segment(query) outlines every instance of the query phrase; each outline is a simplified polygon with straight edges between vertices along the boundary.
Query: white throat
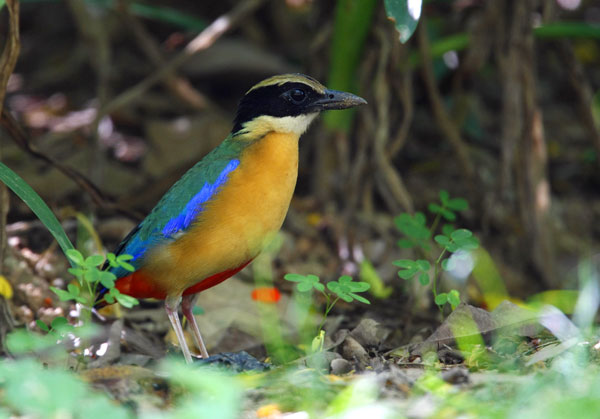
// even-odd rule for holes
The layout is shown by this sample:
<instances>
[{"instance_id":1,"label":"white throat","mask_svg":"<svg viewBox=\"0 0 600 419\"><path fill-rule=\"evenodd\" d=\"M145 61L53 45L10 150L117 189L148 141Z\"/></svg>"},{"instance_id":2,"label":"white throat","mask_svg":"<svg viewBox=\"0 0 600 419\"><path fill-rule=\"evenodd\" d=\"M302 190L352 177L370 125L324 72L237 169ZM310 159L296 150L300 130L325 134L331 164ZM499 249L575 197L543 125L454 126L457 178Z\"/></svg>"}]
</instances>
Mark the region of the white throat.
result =
<instances>
[{"instance_id":1,"label":"white throat","mask_svg":"<svg viewBox=\"0 0 600 419\"><path fill-rule=\"evenodd\" d=\"M243 129L246 133L252 133L253 136L262 136L269 132L293 133L299 136L303 134L308 128L314 119L318 116L318 112L313 113L294 116L277 117L266 115L260 116L244 124Z\"/></svg>"}]
</instances>

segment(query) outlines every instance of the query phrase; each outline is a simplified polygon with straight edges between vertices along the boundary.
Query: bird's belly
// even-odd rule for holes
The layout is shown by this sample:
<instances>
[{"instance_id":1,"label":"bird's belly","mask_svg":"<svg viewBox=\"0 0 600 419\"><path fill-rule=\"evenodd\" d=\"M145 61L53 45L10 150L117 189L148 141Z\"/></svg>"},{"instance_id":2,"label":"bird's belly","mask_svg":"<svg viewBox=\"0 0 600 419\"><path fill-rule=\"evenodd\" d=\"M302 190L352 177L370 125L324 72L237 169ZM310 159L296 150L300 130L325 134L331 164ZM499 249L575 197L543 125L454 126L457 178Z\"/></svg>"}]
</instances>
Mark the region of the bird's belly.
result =
<instances>
[{"instance_id":1,"label":"bird's belly","mask_svg":"<svg viewBox=\"0 0 600 419\"><path fill-rule=\"evenodd\" d=\"M240 158L240 166L235 170L213 200L208 203L190 230L173 242L149 257L149 263L145 270L150 273L157 286L165 290L170 295L176 295L212 275L239 267L254 258L279 230L287 213L296 182L298 162L298 135L271 133L248 147Z\"/></svg>"}]
</instances>

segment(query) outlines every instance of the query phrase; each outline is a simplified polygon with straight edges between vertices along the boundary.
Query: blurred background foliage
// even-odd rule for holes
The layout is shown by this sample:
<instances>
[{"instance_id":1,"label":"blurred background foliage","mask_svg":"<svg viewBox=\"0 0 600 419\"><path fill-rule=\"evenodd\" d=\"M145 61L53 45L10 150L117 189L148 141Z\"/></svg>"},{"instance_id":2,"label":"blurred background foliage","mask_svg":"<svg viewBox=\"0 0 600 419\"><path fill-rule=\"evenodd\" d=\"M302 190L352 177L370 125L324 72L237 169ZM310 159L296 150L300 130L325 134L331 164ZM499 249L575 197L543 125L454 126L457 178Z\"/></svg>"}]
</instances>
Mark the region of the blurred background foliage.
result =
<instances>
[{"instance_id":1,"label":"blurred background foliage","mask_svg":"<svg viewBox=\"0 0 600 419\"><path fill-rule=\"evenodd\" d=\"M356 111L328 114L302 138L300 174L296 195L284 228L287 239L275 261L275 279L287 272L311 273L333 279L340 274L371 276L396 290L392 301L409 301L412 312L433 305L420 288L398 280L392 261L411 254L395 245L400 237L393 220L400 212L424 211L443 189L471 203L459 222L480 237L486 265L475 270L475 281L452 283L471 302L487 305L480 276L497 278L493 286L521 299L547 289L576 288L576 268L579 258L597 254L600 236L599 156L600 140L600 6L592 0L437 0L425 1L415 35L403 45L394 24L387 18L383 0L310 1L306 0L199 2L195 1L25 0L21 2L21 55L9 81L3 126L0 154L2 161L22 176L48 202L79 242L96 242L73 219L74 209L89 215L109 251L182 173L228 135L237 101L252 84L274 73L306 72L333 88L357 92L370 103ZM41 255L54 245L23 203L11 197L7 218L9 245ZM3 18L0 33L8 32Z\"/></svg>"}]
</instances>

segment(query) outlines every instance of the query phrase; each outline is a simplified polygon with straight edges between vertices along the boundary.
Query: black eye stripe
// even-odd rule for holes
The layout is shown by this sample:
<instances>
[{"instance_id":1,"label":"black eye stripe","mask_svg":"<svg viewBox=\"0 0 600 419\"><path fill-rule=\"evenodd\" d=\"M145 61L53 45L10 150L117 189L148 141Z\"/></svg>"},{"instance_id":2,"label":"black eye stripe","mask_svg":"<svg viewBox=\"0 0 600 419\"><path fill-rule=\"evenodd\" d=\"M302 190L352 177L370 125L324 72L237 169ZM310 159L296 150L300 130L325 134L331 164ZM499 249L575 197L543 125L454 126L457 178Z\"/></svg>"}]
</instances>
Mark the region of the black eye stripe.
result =
<instances>
[{"instance_id":1,"label":"black eye stripe","mask_svg":"<svg viewBox=\"0 0 600 419\"><path fill-rule=\"evenodd\" d=\"M240 130L245 122L249 121L258 116L265 115L277 117L290 116L296 116L308 112L305 106L323 95L304 83L290 82L282 85L274 85L262 86L248 92L241 100L234 122L233 132Z\"/></svg>"}]
</instances>

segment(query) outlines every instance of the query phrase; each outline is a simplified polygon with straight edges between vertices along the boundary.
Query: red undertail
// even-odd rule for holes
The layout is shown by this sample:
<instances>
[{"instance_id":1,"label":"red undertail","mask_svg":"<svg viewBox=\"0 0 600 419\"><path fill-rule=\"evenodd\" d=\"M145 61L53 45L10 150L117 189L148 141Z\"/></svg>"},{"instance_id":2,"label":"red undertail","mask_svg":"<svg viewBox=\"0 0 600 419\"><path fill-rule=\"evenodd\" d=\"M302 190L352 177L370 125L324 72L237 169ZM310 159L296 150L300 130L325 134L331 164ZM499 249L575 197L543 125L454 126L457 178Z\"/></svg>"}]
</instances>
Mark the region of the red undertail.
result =
<instances>
[{"instance_id":1,"label":"red undertail","mask_svg":"<svg viewBox=\"0 0 600 419\"><path fill-rule=\"evenodd\" d=\"M142 269L140 269L127 276L120 278L116 281L115 286L121 293L132 296L136 298L146 298L165 299L169 290L161 289L157 287L150 274ZM237 273L247 266L252 261L251 259L238 267L221 272L211 276L186 289L183 293L183 296L198 293L219 284Z\"/></svg>"}]
</instances>

